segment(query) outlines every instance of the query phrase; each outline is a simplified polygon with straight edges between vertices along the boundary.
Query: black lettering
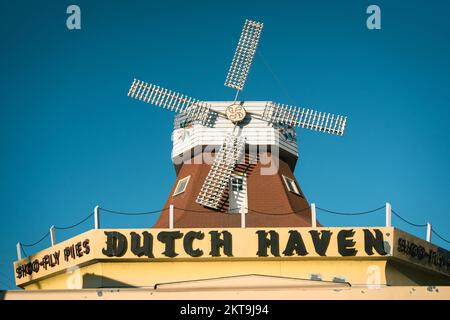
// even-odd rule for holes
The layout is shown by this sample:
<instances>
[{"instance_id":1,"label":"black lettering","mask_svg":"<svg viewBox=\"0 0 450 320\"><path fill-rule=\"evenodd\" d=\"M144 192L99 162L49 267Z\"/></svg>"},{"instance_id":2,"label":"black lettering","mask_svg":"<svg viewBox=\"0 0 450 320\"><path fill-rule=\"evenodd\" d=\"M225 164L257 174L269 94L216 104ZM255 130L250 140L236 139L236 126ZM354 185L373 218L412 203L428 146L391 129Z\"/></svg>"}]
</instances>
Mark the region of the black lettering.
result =
<instances>
[{"instance_id":1,"label":"black lettering","mask_svg":"<svg viewBox=\"0 0 450 320\"><path fill-rule=\"evenodd\" d=\"M374 229L375 235L375 237L369 229L363 229L364 235L365 248L365 252L369 255L373 255L374 254L373 249L375 249L378 254L382 255L386 255L387 253L384 248L384 242L383 233L378 229Z\"/></svg>"},{"instance_id":2,"label":"black lettering","mask_svg":"<svg viewBox=\"0 0 450 320\"><path fill-rule=\"evenodd\" d=\"M161 242L165 244L165 251L161 254L163 254L168 257L172 258L178 255L175 251L175 240L178 239L182 238L183 234L179 231L163 231L158 234L157 239Z\"/></svg>"},{"instance_id":3,"label":"black lettering","mask_svg":"<svg viewBox=\"0 0 450 320\"><path fill-rule=\"evenodd\" d=\"M21 266L20 266L16 268L17 278L20 279L22 278L22 270Z\"/></svg>"},{"instance_id":4,"label":"black lettering","mask_svg":"<svg viewBox=\"0 0 450 320\"><path fill-rule=\"evenodd\" d=\"M420 245L418 255L419 260L423 259L425 255L425 249L422 245L421 247Z\"/></svg>"},{"instance_id":5,"label":"black lettering","mask_svg":"<svg viewBox=\"0 0 450 320\"><path fill-rule=\"evenodd\" d=\"M417 248L418 248L416 244L415 243L411 243L410 246L410 251L409 253L411 257L416 257L417 255Z\"/></svg>"},{"instance_id":6,"label":"black lettering","mask_svg":"<svg viewBox=\"0 0 450 320\"><path fill-rule=\"evenodd\" d=\"M87 239L83 241L83 247L85 248L84 253L85 254L89 254L90 252L89 239Z\"/></svg>"},{"instance_id":7,"label":"black lettering","mask_svg":"<svg viewBox=\"0 0 450 320\"><path fill-rule=\"evenodd\" d=\"M131 232L131 250L136 256L140 257L144 255L150 258L153 258L153 238L152 234L151 234L146 231L142 233L144 240L143 239L143 244L141 247L141 236L135 232Z\"/></svg>"},{"instance_id":8,"label":"black lettering","mask_svg":"<svg viewBox=\"0 0 450 320\"><path fill-rule=\"evenodd\" d=\"M67 246L64 250L64 259L66 262L69 261L70 252L70 248L68 247Z\"/></svg>"},{"instance_id":9,"label":"black lettering","mask_svg":"<svg viewBox=\"0 0 450 320\"><path fill-rule=\"evenodd\" d=\"M25 272L29 275L33 274L32 273L32 263L30 262L26 264L25 268Z\"/></svg>"},{"instance_id":10,"label":"black lettering","mask_svg":"<svg viewBox=\"0 0 450 320\"><path fill-rule=\"evenodd\" d=\"M33 261L32 265L32 269L34 273L38 273L39 272L40 264L39 266L39 262L37 259Z\"/></svg>"},{"instance_id":11,"label":"black lettering","mask_svg":"<svg viewBox=\"0 0 450 320\"><path fill-rule=\"evenodd\" d=\"M59 265L60 250L59 252L59 250L55 252L54 251L53 255L55 259L55 264Z\"/></svg>"},{"instance_id":12,"label":"black lettering","mask_svg":"<svg viewBox=\"0 0 450 320\"><path fill-rule=\"evenodd\" d=\"M350 230L343 230L339 231L337 237L338 247L338 251L341 255L342 256L355 256L357 252L357 251L354 247L355 243L352 238L355 233L356 232L352 229L348 229Z\"/></svg>"},{"instance_id":13,"label":"black lettering","mask_svg":"<svg viewBox=\"0 0 450 320\"><path fill-rule=\"evenodd\" d=\"M48 255L49 257L49 263L50 267L54 267L56 264L56 262L55 262L52 254Z\"/></svg>"},{"instance_id":14,"label":"black lettering","mask_svg":"<svg viewBox=\"0 0 450 320\"><path fill-rule=\"evenodd\" d=\"M260 257L268 257L267 250L269 246L270 247L271 253L273 256L280 256L279 251L279 236L277 232L273 230L269 231L270 237L270 241L267 237L268 233L264 230L258 230L256 232L258 236L258 248L257 255Z\"/></svg>"},{"instance_id":15,"label":"black lettering","mask_svg":"<svg viewBox=\"0 0 450 320\"><path fill-rule=\"evenodd\" d=\"M183 242L184 249L187 254L193 257L199 257L203 255L203 251L200 249L193 249L193 240L197 239L201 241L204 237L204 233L200 231L199 232L191 231L185 235Z\"/></svg>"},{"instance_id":16,"label":"black lettering","mask_svg":"<svg viewBox=\"0 0 450 320\"><path fill-rule=\"evenodd\" d=\"M294 254L294 250L298 256L304 256L308 254L304 243L300 233L298 231L294 230L290 230L289 233L290 235L285 249L282 253L287 256L291 256Z\"/></svg>"},{"instance_id":17,"label":"black lettering","mask_svg":"<svg viewBox=\"0 0 450 320\"><path fill-rule=\"evenodd\" d=\"M82 250L82 244L83 243L79 242L75 245L75 252L77 257L81 257L83 255Z\"/></svg>"},{"instance_id":18,"label":"black lettering","mask_svg":"<svg viewBox=\"0 0 450 320\"><path fill-rule=\"evenodd\" d=\"M125 236L119 232L114 231L110 232L106 231L104 232L107 237L106 244L106 249L102 249L103 254L109 257L115 257L113 256L119 257L123 256L126 252L127 248L127 240Z\"/></svg>"},{"instance_id":19,"label":"black lettering","mask_svg":"<svg viewBox=\"0 0 450 320\"><path fill-rule=\"evenodd\" d=\"M326 256L327 249L328 249L332 233L331 231L327 230L318 231L316 230L312 230L308 232L312 235L311 236L315 249L316 253L320 255L321 256Z\"/></svg>"},{"instance_id":20,"label":"black lettering","mask_svg":"<svg viewBox=\"0 0 450 320\"><path fill-rule=\"evenodd\" d=\"M399 238L398 240L398 244L397 248L398 252L405 252L405 240L403 238Z\"/></svg>"},{"instance_id":21,"label":"black lettering","mask_svg":"<svg viewBox=\"0 0 450 320\"><path fill-rule=\"evenodd\" d=\"M73 260L74 258L75 260L75 252L74 245L70 246L70 254Z\"/></svg>"},{"instance_id":22,"label":"black lettering","mask_svg":"<svg viewBox=\"0 0 450 320\"><path fill-rule=\"evenodd\" d=\"M211 236L211 248L210 255L214 257L216 257L220 256L220 248L223 248L223 253L227 256L233 256L232 253L232 234L227 231L220 232L216 231L210 231L209 233ZM223 235L223 239L220 238L221 233Z\"/></svg>"},{"instance_id":23,"label":"black lettering","mask_svg":"<svg viewBox=\"0 0 450 320\"><path fill-rule=\"evenodd\" d=\"M44 269L47 270L48 265L50 264L49 255L44 255L44 257L42 259L41 263Z\"/></svg>"}]
</instances>

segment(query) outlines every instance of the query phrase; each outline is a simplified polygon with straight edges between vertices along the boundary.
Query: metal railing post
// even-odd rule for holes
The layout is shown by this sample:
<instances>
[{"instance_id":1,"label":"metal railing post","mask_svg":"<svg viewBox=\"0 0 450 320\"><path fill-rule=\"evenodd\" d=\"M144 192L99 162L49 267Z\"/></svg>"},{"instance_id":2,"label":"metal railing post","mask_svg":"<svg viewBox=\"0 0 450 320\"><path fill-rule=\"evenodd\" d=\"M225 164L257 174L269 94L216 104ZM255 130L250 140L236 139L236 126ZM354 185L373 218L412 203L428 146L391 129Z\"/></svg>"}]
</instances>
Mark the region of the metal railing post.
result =
<instances>
[{"instance_id":1,"label":"metal railing post","mask_svg":"<svg viewBox=\"0 0 450 320\"><path fill-rule=\"evenodd\" d=\"M245 209L243 208L241 208L241 228L246 228L246 224Z\"/></svg>"},{"instance_id":2,"label":"metal railing post","mask_svg":"<svg viewBox=\"0 0 450 320\"><path fill-rule=\"evenodd\" d=\"M391 217L392 210L391 205L389 202L386 202L386 208L385 206L386 212L386 227L391 227L392 223L390 222L392 222Z\"/></svg>"},{"instance_id":3,"label":"metal railing post","mask_svg":"<svg viewBox=\"0 0 450 320\"><path fill-rule=\"evenodd\" d=\"M427 222L427 233L426 240L427 242L431 242L432 224L431 226L431 224Z\"/></svg>"},{"instance_id":4,"label":"metal railing post","mask_svg":"<svg viewBox=\"0 0 450 320\"><path fill-rule=\"evenodd\" d=\"M22 258L21 245L19 241L16 245L17 254L18 260L21 260Z\"/></svg>"},{"instance_id":5,"label":"metal railing post","mask_svg":"<svg viewBox=\"0 0 450 320\"><path fill-rule=\"evenodd\" d=\"M100 223L99 210L99 206L97 206L99 205L95 206L94 211L94 227L95 229L99 229L100 227Z\"/></svg>"},{"instance_id":6,"label":"metal railing post","mask_svg":"<svg viewBox=\"0 0 450 320\"><path fill-rule=\"evenodd\" d=\"M56 241L55 228L53 224L50 228L50 236L51 244L53 247L56 243Z\"/></svg>"},{"instance_id":7,"label":"metal railing post","mask_svg":"<svg viewBox=\"0 0 450 320\"><path fill-rule=\"evenodd\" d=\"M174 210L173 210L174 208L172 204L169 207L169 229L173 229L174 227Z\"/></svg>"},{"instance_id":8,"label":"metal railing post","mask_svg":"<svg viewBox=\"0 0 450 320\"><path fill-rule=\"evenodd\" d=\"M316 207L315 203L311 203L311 227L316 228L317 226L316 211Z\"/></svg>"}]
</instances>

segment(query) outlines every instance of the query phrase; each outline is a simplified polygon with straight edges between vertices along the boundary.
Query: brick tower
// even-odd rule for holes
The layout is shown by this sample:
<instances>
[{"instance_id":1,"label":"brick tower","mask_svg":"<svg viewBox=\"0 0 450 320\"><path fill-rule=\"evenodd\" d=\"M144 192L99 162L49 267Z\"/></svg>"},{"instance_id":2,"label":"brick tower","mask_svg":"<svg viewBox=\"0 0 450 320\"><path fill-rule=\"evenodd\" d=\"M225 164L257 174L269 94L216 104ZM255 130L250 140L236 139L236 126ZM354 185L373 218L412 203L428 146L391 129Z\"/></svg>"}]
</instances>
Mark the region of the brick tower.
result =
<instances>
[{"instance_id":1,"label":"brick tower","mask_svg":"<svg viewBox=\"0 0 450 320\"><path fill-rule=\"evenodd\" d=\"M247 111L245 120L236 125L226 119L215 119L214 126L206 126L182 116L177 116L174 129L172 159L175 165L177 178L168 197L163 211L154 226L156 228L167 228L169 224L169 206L174 205L174 224L175 228L192 227L240 227L243 213L246 227L289 226L311 226L311 214L307 200L293 174L298 156L295 129L287 125L270 124L258 118L270 102L242 102L238 103ZM245 138L245 146L239 159L233 167L215 209L201 203L199 196L216 159L226 147L222 143L227 134L234 130L235 134ZM209 102L213 111L223 112L234 102ZM213 188L212 193L222 191Z\"/></svg>"}]
</instances>

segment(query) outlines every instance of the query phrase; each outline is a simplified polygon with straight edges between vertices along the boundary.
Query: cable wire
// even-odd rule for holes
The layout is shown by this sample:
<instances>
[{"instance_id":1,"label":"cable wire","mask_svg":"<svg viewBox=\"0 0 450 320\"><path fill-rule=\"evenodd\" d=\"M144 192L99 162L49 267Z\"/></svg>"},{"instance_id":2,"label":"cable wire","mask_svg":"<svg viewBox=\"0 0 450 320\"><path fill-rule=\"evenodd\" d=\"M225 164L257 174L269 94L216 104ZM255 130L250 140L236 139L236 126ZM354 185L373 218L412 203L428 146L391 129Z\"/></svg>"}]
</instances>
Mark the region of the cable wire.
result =
<instances>
[{"instance_id":1,"label":"cable wire","mask_svg":"<svg viewBox=\"0 0 450 320\"><path fill-rule=\"evenodd\" d=\"M248 208L242 208L242 209L250 211L256 213L266 215L272 215L276 216L285 215L289 215L299 213L304 211L310 209L310 207L308 207L301 209L301 210L283 213L275 213L263 212L255 210ZM174 207L174 210L179 210L187 212L204 213L209 213L206 211L196 210ZM236 208L234 209L229 209L229 211L240 209L240 208Z\"/></svg>"},{"instance_id":2,"label":"cable wire","mask_svg":"<svg viewBox=\"0 0 450 320\"><path fill-rule=\"evenodd\" d=\"M444 238L434 230L433 226L431 229L431 230L433 234L434 234L439 238L447 243L450 243L450 241Z\"/></svg>"},{"instance_id":3,"label":"cable wire","mask_svg":"<svg viewBox=\"0 0 450 320\"><path fill-rule=\"evenodd\" d=\"M99 209L109 213L121 215L134 216L151 214L158 213L164 210L168 209L169 208L164 208L157 210L145 212L132 213L128 212L122 212L108 209L102 208L100 207Z\"/></svg>"},{"instance_id":4,"label":"cable wire","mask_svg":"<svg viewBox=\"0 0 450 320\"><path fill-rule=\"evenodd\" d=\"M291 104L293 104L294 99L292 99L292 98L288 91L281 81L277 76L267 61L264 57L261 52L261 50L259 50L258 49L257 54L261 59L263 63L270 73L277 83L279 87L287 97L290 101Z\"/></svg>"},{"instance_id":5,"label":"cable wire","mask_svg":"<svg viewBox=\"0 0 450 320\"><path fill-rule=\"evenodd\" d=\"M367 214L375 212L381 209L385 208L385 205L382 206L375 209L361 212L349 213L339 212L333 211L326 209L318 207L315 208L318 210L319 210L333 214L349 216L354 216Z\"/></svg>"},{"instance_id":6,"label":"cable wire","mask_svg":"<svg viewBox=\"0 0 450 320\"><path fill-rule=\"evenodd\" d=\"M24 257L28 257L28 255L24 249L22 245L23 244L20 244L20 248L22 253L24 256Z\"/></svg>"},{"instance_id":7,"label":"cable wire","mask_svg":"<svg viewBox=\"0 0 450 320\"><path fill-rule=\"evenodd\" d=\"M418 227L425 227L428 225L426 224L416 224L409 221L402 217L396 212L392 209L391 210L393 214L405 222L413 226Z\"/></svg>"},{"instance_id":8,"label":"cable wire","mask_svg":"<svg viewBox=\"0 0 450 320\"><path fill-rule=\"evenodd\" d=\"M170 208L163 208L158 210L143 212L138 212L134 213L130 212L125 212L117 211L99 207L99 209L109 213L121 215L131 216L135 216L159 213ZM354 216L367 214L375 212L385 208L385 205L376 208L371 210L360 212L346 213L348 212L338 212L318 207L316 207L318 210L333 214L348 216ZM247 208L243 209L259 214L278 216L296 214L311 209L309 206L308 207L295 211L282 213L264 212ZM37 241L33 243L29 244L20 243L20 248L25 257L29 256L25 251L24 247L32 247L40 243L47 238L50 234L49 230L42 238ZM85 218L79 222L73 225L65 227L54 227L55 229L60 230L64 230L73 228L83 223L93 216L95 212L93 212ZM411 222L407 220L401 216L395 211L391 209L393 214L400 219L409 224L416 227L426 227L428 224L416 224ZM207 213L206 211L195 210L173 207L173 209L180 210L188 212ZM432 228L432 233L433 233L442 240L450 244L450 241L441 236L439 233Z\"/></svg>"},{"instance_id":9,"label":"cable wire","mask_svg":"<svg viewBox=\"0 0 450 320\"><path fill-rule=\"evenodd\" d=\"M73 225L65 227L55 227L57 226L53 227L57 230L65 230L73 228L83 223L93 216L94 214L93 212L85 218L79 222Z\"/></svg>"},{"instance_id":10,"label":"cable wire","mask_svg":"<svg viewBox=\"0 0 450 320\"><path fill-rule=\"evenodd\" d=\"M49 230L42 238L34 243L30 244L27 244L21 243L21 246L27 247L31 247L36 245L43 241L46 237L47 238L50 234Z\"/></svg>"},{"instance_id":11,"label":"cable wire","mask_svg":"<svg viewBox=\"0 0 450 320\"><path fill-rule=\"evenodd\" d=\"M254 212L258 214L269 215L277 216L288 215L299 213L307 210L311 208L309 206L307 207L296 211L281 213L273 213L263 212L247 208L246 209L250 211Z\"/></svg>"},{"instance_id":12,"label":"cable wire","mask_svg":"<svg viewBox=\"0 0 450 320\"><path fill-rule=\"evenodd\" d=\"M187 212L203 213L209 213L206 211L197 210L187 209L175 207L172 208L175 210L179 210Z\"/></svg>"}]
</instances>

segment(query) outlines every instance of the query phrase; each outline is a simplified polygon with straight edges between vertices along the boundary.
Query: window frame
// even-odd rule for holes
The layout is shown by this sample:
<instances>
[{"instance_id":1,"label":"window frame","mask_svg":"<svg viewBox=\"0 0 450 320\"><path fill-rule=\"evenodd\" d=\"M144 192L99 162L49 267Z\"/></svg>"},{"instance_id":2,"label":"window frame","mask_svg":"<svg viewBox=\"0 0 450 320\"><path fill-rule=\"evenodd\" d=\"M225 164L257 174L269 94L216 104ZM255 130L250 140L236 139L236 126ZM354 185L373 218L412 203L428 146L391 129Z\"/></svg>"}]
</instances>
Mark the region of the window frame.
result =
<instances>
[{"instance_id":1,"label":"window frame","mask_svg":"<svg viewBox=\"0 0 450 320\"><path fill-rule=\"evenodd\" d=\"M288 191L297 195L303 197L297 184L295 180L284 175L282 175L283 179L285 183L285 185ZM290 186L290 182L291 183L294 189L295 190L291 190Z\"/></svg>"},{"instance_id":2,"label":"window frame","mask_svg":"<svg viewBox=\"0 0 450 320\"><path fill-rule=\"evenodd\" d=\"M173 197L176 196L185 192L189 183L191 175L189 175L179 180L175 188L173 195L172 195ZM181 187L180 186L185 180L186 182L183 189L181 190L177 190Z\"/></svg>"},{"instance_id":3,"label":"window frame","mask_svg":"<svg viewBox=\"0 0 450 320\"><path fill-rule=\"evenodd\" d=\"M238 192L243 191L244 185L244 178L243 176L233 175L230 178L231 182L230 180L231 191L235 191ZM233 179L235 179L240 182L238 183L233 184ZM237 187L237 190L234 190L234 187Z\"/></svg>"}]
</instances>

